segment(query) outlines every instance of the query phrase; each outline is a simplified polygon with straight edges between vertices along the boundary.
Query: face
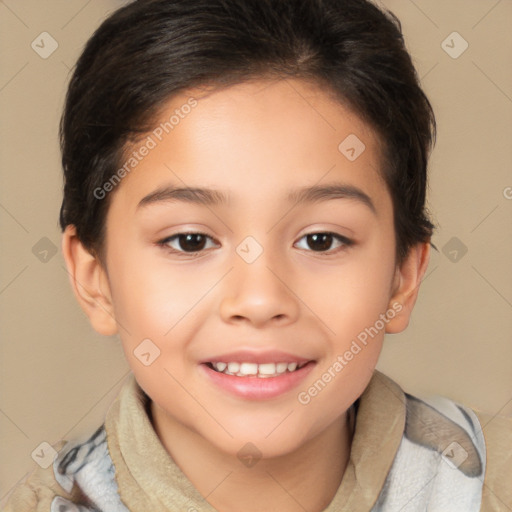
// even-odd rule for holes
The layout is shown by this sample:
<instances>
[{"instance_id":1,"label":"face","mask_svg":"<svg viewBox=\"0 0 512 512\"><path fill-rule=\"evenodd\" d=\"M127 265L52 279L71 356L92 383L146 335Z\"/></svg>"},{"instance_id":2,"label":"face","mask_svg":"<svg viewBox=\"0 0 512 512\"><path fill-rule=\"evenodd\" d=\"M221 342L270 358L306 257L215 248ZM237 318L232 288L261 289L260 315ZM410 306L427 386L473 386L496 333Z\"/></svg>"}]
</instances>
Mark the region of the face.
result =
<instances>
[{"instance_id":1,"label":"face","mask_svg":"<svg viewBox=\"0 0 512 512\"><path fill-rule=\"evenodd\" d=\"M387 324L401 306L392 300L395 277L395 239L391 198L380 175L381 156L378 137L361 119L313 85L297 80L249 82L202 96L198 90L172 98L155 130L129 149L127 158L136 158L124 169L130 169L114 191L106 222L106 268L113 309L126 358L138 382L152 400L157 421L187 428L226 453L235 454L247 442L252 442L266 457L292 452L341 418L365 388L376 365Z\"/></svg>"}]
</instances>

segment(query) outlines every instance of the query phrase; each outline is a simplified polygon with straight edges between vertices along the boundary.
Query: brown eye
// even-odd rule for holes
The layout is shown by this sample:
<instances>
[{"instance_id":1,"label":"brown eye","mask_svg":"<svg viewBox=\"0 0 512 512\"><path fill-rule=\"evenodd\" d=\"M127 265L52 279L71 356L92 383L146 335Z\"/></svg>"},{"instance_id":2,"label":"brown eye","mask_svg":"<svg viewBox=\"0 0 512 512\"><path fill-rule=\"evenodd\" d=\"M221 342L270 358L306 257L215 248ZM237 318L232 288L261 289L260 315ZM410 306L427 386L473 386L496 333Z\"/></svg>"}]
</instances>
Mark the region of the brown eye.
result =
<instances>
[{"instance_id":1,"label":"brown eye","mask_svg":"<svg viewBox=\"0 0 512 512\"><path fill-rule=\"evenodd\" d=\"M205 247L209 239L212 240L209 236L202 233L178 233L159 242L160 245L170 248L173 252L190 253L194 253L202 251Z\"/></svg>"},{"instance_id":2,"label":"brown eye","mask_svg":"<svg viewBox=\"0 0 512 512\"><path fill-rule=\"evenodd\" d=\"M310 233L301 238L301 240L305 239L307 247L314 252L336 252L337 249L341 249L346 246L350 246L354 243L347 238L334 233L325 232L323 233ZM333 243L337 243L337 247L332 248Z\"/></svg>"},{"instance_id":3,"label":"brown eye","mask_svg":"<svg viewBox=\"0 0 512 512\"><path fill-rule=\"evenodd\" d=\"M331 246L333 241L333 235L326 233L321 233L317 234L313 234L307 235L307 242L309 246L313 248L313 250L318 251L324 251L328 250Z\"/></svg>"},{"instance_id":4,"label":"brown eye","mask_svg":"<svg viewBox=\"0 0 512 512\"><path fill-rule=\"evenodd\" d=\"M206 238L202 234L194 233L192 234L178 235L179 246L187 252L195 252L204 248L206 242Z\"/></svg>"}]
</instances>

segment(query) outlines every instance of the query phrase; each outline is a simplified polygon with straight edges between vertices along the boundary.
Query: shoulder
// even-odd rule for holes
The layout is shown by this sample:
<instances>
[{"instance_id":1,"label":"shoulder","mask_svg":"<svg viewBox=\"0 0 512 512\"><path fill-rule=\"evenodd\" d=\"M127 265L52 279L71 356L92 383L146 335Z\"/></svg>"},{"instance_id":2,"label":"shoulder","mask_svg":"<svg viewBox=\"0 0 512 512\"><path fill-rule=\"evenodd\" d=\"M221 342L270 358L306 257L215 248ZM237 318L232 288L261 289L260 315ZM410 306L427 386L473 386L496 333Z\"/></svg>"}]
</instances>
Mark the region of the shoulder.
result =
<instances>
[{"instance_id":1,"label":"shoulder","mask_svg":"<svg viewBox=\"0 0 512 512\"><path fill-rule=\"evenodd\" d=\"M53 466L51 465L45 468L38 467L30 473L26 481L14 488L8 499L4 512L29 512L50 511L54 499L59 497L65 500L72 500L74 496L64 490L55 478ZM68 443L63 440L51 446L56 452L60 452Z\"/></svg>"},{"instance_id":2,"label":"shoulder","mask_svg":"<svg viewBox=\"0 0 512 512\"><path fill-rule=\"evenodd\" d=\"M485 471L485 442L477 416L472 410L444 397L433 397L429 399L422 399L406 394L406 405L407 409L404 436L411 442L428 449L442 456L444 460L468 477L480 477Z\"/></svg>"},{"instance_id":3,"label":"shoulder","mask_svg":"<svg viewBox=\"0 0 512 512\"><path fill-rule=\"evenodd\" d=\"M406 416L402 440L374 511L403 510L449 510L453 512L479 512L482 499L483 476L486 470L486 450L484 437L476 414L470 409L445 398L437 397L422 400L404 392Z\"/></svg>"},{"instance_id":4,"label":"shoulder","mask_svg":"<svg viewBox=\"0 0 512 512\"><path fill-rule=\"evenodd\" d=\"M506 507L512 509L512 419L497 415L492 415L475 411L481 426L486 443L487 453L487 467L484 482L482 510L500 510Z\"/></svg>"},{"instance_id":5,"label":"shoulder","mask_svg":"<svg viewBox=\"0 0 512 512\"><path fill-rule=\"evenodd\" d=\"M71 442L61 441L52 447L58 452L52 464L46 468L37 468L24 483L15 488L10 497L4 512L87 512L99 510L107 510L114 512L126 510L119 499L114 476L114 468L108 450L104 425L101 425L86 441L75 441Z\"/></svg>"}]
</instances>

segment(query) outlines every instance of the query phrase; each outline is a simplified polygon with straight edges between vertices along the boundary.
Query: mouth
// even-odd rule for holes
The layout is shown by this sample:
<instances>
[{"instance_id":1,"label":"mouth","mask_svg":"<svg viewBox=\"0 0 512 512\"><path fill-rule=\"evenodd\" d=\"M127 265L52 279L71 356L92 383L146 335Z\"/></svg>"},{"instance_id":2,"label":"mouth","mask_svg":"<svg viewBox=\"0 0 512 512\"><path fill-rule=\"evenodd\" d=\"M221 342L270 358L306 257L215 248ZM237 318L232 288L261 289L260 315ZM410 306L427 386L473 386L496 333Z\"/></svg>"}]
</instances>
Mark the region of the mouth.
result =
<instances>
[{"instance_id":1,"label":"mouth","mask_svg":"<svg viewBox=\"0 0 512 512\"><path fill-rule=\"evenodd\" d=\"M278 377L286 373L292 373L297 371L307 365L310 361L299 363L294 361L288 362L267 363L239 362L234 361L230 362L219 361L217 362L208 362L204 364L216 372L228 375L239 377L268 378Z\"/></svg>"},{"instance_id":2,"label":"mouth","mask_svg":"<svg viewBox=\"0 0 512 512\"><path fill-rule=\"evenodd\" d=\"M316 365L316 361L276 351L271 351L260 353L242 351L235 353L225 354L202 361L199 366L204 376L218 389L246 400L264 400L278 397L297 388L306 378Z\"/></svg>"}]
</instances>

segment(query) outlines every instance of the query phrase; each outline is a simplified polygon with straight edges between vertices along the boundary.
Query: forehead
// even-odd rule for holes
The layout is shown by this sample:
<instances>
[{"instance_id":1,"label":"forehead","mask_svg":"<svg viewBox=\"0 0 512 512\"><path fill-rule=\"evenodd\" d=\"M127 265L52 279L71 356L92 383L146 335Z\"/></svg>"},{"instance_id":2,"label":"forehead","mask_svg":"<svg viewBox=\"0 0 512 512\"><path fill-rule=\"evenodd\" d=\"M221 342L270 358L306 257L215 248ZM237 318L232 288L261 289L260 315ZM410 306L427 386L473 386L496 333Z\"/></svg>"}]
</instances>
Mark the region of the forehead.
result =
<instances>
[{"instance_id":1,"label":"forehead","mask_svg":"<svg viewBox=\"0 0 512 512\"><path fill-rule=\"evenodd\" d=\"M291 186L310 186L332 181L346 182L364 189L372 197L377 206L385 207L389 200L381 174L381 145L377 134L357 115L328 92L315 84L296 79L281 80L255 80L220 89L193 89L175 96L162 108L152 131L126 151L126 160L144 144L151 148L126 175L116 192L123 202L135 203L162 184L209 187L226 191L229 201L262 201L285 190L288 196ZM237 196L237 192L246 191L244 197Z\"/></svg>"}]
</instances>

